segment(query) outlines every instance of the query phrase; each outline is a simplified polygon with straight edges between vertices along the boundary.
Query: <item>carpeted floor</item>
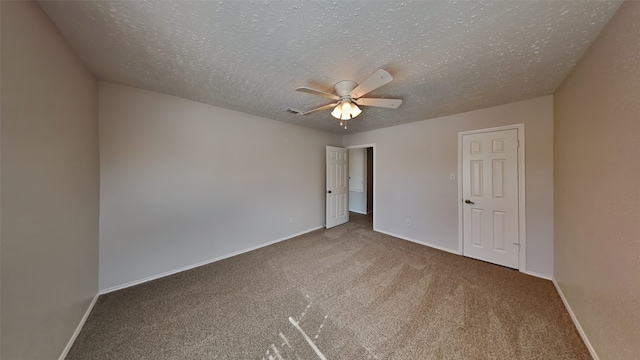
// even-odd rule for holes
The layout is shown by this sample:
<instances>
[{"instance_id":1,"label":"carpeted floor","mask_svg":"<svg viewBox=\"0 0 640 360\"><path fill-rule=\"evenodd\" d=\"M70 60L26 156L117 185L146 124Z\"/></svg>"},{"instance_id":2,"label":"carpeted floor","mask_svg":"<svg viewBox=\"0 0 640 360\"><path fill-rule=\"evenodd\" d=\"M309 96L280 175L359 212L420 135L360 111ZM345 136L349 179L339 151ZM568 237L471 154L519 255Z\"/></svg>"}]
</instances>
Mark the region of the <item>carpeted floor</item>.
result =
<instances>
[{"instance_id":1,"label":"carpeted floor","mask_svg":"<svg viewBox=\"0 0 640 360\"><path fill-rule=\"evenodd\" d=\"M371 217L353 214L350 223L328 230L324 229L238 256L137 286L101 296L68 355L67 359L353 359L590 359L590 355L575 329L552 283L505 268L447 253L371 231Z\"/></svg>"}]
</instances>

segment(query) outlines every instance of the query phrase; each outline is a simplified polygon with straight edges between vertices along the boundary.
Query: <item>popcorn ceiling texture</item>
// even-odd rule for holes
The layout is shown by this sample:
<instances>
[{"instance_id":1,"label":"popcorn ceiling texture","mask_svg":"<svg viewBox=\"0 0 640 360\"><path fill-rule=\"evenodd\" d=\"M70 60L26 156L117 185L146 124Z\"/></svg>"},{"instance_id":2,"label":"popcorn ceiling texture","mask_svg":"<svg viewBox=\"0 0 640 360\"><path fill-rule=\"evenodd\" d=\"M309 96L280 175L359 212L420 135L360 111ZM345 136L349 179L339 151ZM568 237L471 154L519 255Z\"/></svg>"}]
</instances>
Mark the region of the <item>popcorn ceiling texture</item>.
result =
<instances>
[{"instance_id":1,"label":"popcorn ceiling texture","mask_svg":"<svg viewBox=\"0 0 640 360\"><path fill-rule=\"evenodd\" d=\"M502 2L414 1L268 1L40 1L41 5L89 68L101 79L163 93L281 121L338 133L352 133L437 117L552 94L619 6L620 1L506 1ZM306 110L328 103L326 99L294 91L297 86L308 86L328 91L340 80L362 81L380 67L394 75L394 81L372 93L371 97L398 97L405 100L399 109L364 108L362 115L345 130L325 111L302 117L283 111L288 107Z\"/></svg>"}]
</instances>

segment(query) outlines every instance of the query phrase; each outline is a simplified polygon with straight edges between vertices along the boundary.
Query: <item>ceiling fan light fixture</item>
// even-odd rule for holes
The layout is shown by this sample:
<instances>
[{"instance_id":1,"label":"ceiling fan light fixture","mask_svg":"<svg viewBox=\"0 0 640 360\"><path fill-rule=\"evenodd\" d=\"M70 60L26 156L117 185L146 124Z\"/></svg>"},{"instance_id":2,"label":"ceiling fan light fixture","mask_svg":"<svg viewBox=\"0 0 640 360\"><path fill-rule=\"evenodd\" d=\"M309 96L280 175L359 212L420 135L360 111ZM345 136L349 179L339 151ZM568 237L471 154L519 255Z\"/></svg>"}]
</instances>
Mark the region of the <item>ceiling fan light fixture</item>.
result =
<instances>
[{"instance_id":1,"label":"ceiling fan light fixture","mask_svg":"<svg viewBox=\"0 0 640 360\"><path fill-rule=\"evenodd\" d=\"M347 120L351 119L351 105L349 100L345 100L338 105L336 107L337 110L340 115L339 119L342 120Z\"/></svg>"},{"instance_id":2,"label":"ceiling fan light fixture","mask_svg":"<svg viewBox=\"0 0 640 360\"><path fill-rule=\"evenodd\" d=\"M356 104L352 104L351 118L355 118L356 117L362 113L362 111Z\"/></svg>"},{"instance_id":3,"label":"ceiling fan light fixture","mask_svg":"<svg viewBox=\"0 0 640 360\"><path fill-rule=\"evenodd\" d=\"M343 101L339 104L335 106L334 110L330 114L335 118L343 121L352 119L356 117L362 113L362 110L354 103L347 99Z\"/></svg>"},{"instance_id":4,"label":"ceiling fan light fixture","mask_svg":"<svg viewBox=\"0 0 640 360\"><path fill-rule=\"evenodd\" d=\"M391 75L383 69L379 69L363 82L359 84L351 80L346 80L340 81L334 85L335 94L328 92L305 87L300 87L296 89L298 91L329 98L338 102L332 104L328 104L305 112L296 112L288 110L291 113L305 115L332 108L331 115L340 121L340 125L347 129L347 121L358 117L362 112L359 106L370 106L395 109L399 107L402 102L402 99L372 98L364 98L363 96L376 89L388 83L393 79Z\"/></svg>"},{"instance_id":5,"label":"ceiling fan light fixture","mask_svg":"<svg viewBox=\"0 0 640 360\"><path fill-rule=\"evenodd\" d=\"M341 110L344 117L345 113L347 116L350 116L352 108L351 103L349 100L347 100L342 103L342 108Z\"/></svg>"},{"instance_id":6,"label":"ceiling fan light fixture","mask_svg":"<svg viewBox=\"0 0 640 360\"><path fill-rule=\"evenodd\" d=\"M341 106L339 105L337 105L331 113L332 116L337 119L341 119Z\"/></svg>"}]
</instances>

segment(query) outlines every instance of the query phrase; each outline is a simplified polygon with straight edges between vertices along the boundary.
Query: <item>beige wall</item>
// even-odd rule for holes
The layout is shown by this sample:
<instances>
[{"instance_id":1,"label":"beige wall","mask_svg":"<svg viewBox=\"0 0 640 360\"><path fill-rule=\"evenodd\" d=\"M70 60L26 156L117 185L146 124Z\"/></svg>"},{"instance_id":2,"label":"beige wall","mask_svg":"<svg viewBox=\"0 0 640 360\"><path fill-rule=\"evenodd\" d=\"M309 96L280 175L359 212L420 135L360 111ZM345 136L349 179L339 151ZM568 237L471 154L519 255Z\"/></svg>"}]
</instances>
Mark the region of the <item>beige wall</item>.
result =
<instances>
[{"instance_id":1,"label":"beige wall","mask_svg":"<svg viewBox=\"0 0 640 360\"><path fill-rule=\"evenodd\" d=\"M100 216L100 289L106 290L136 282L265 244L322 226L324 222L325 145L340 145L341 137L293 125L241 113L183 99L106 82L100 82L101 211Z\"/></svg>"},{"instance_id":2,"label":"beige wall","mask_svg":"<svg viewBox=\"0 0 640 360\"><path fill-rule=\"evenodd\" d=\"M625 2L558 90L554 97L555 133L555 278L591 344L600 359L637 359L640 353L640 2Z\"/></svg>"},{"instance_id":3,"label":"beige wall","mask_svg":"<svg viewBox=\"0 0 640 360\"><path fill-rule=\"evenodd\" d=\"M374 213L376 229L405 238L458 252L458 180L449 180L450 173L458 174L458 132L521 123L525 124L526 146L526 177L527 271L551 278L553 270L553 108L551 95L530 100L438 118L351 135L344 137L344 146L351 146L375 143L374 186L375 190ZM405 219L411 219L411 224L406 226Z\"/></svg>"},{"instance_id":4,"label":"beige wall","mask_svg":"<svg viewBox=\"0 0 640 360\"><path fill-rule=\"evenodd\" d=\"M2 81L1 126L1 213L2 217L1 240L1 359L6 360L58 359L98 290L98 194L99 183L97 104L97 82L76 58L51 22L35 2L1 2L1 24Z\"/></svg>"}]
</instances>

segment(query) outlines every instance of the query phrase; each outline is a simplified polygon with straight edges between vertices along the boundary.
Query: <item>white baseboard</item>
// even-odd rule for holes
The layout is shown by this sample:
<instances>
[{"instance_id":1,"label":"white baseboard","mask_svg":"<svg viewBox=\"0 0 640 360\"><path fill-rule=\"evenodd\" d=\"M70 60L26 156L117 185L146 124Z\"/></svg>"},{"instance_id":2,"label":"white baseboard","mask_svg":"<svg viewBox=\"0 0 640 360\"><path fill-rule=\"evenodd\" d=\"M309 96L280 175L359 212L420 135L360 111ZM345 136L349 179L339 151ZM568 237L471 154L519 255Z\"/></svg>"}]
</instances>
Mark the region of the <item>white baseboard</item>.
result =
<instances>
[{"instance_id":1,"label":"white baseboard","mask_svg":"<svg viewBox=\"0 0 640 360\"><path fill-rule=\"evenodd\" d=\"M553 281L553 277L548 275L546 275L532 271L530 271L528 270L523 273L540 278L547 280Z\"/></svg>"},{"instance_id":2,"label":"white baseboard","mask_svg":"<svg viewBox=\"0 0 640 360\"><path fill-rule=\"evenodd\" d=\"M59 358L59 360L64 360L82 329L82 328L91 312L100 294L96 294L92 300L89 306L85 312L72 336L68 342L62 353Z\"/></svg>"},{"instance_id":3,"label":"white baseboard","mask_svg":"<svg viewBox=\"0 0 640 360\"><path fill-rule=\"evenodd\" d=\"M100 295L123 289L157 279L195 268L238 255L264 247L302 235L325 227L323 226L319 226L285 237L266 243L227 254L183 267L147 277L142 279L136 280L123 284L100 290Z\"/></svg>"},{"instance_id":4,"label":"white baseboard","mask_svg":"<svg viewBox=\"0 0 640 360\"><path fill-rule=\"evenodd\" d=\"M416 243L422 245L426 246L443 251L459 255L458 251L456 250L450 249L436 245L430 243L417 240L406 237L392 233L384 231L374 228L374 231L378 232L404 240Z\"/></svg>"},{"instance_id":5,"label":"white baseboard","mask_svg":"<svg viewBox=\"0 0 640 360\"><path fill-rule=\"evenodd\" d=\"M374 228L374 231L378 232L395 237L408 241L416 243L433 248L440 250L458 255L462 255L456 250L447 248L426 242L410 238L385 231ZM551 276L531 271L527 271L523 273L547 280L553 281L553 277Z\"/></svg>"},{"instance_id":6,"label":"white baseboard","mask_svg":"<svg viewBox=\"0 0 640 360\"><path fill-rule=\"evenodd\" d=\"M367 213L365 212L354 210L349 209L350 212L359 213L357 214L367 215Z\"/></svg>"},{"instance_id":7,"label":"white baseboard","mask_svg":"<svg viewBox=\"0 0 640 360\"><path fill-rule=\"evenodd\" d=\"M557 291L563 302L565 307L570 315L571 318L582 339L587 347L590 353L594 360L600 360L596 353L594 349L588 339L586 334L582 328L579 322L567 300L564 295L559 285L555 279L552 279L552 281L557 290Z\"/></svg>"}]
</instances>

